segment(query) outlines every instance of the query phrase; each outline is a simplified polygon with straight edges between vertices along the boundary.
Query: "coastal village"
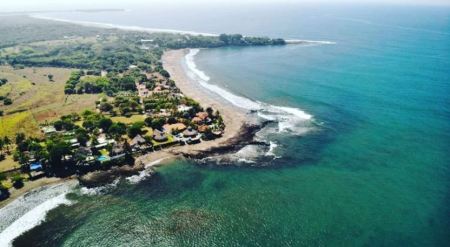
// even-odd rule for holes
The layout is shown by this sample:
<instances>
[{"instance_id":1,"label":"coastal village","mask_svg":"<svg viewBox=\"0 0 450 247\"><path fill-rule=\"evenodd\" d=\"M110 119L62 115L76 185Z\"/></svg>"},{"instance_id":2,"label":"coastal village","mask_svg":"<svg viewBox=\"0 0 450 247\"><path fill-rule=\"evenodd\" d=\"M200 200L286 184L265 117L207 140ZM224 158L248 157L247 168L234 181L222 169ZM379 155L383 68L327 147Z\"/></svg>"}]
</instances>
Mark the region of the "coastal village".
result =
<instances>
[{"instance_id":1,"label":"coastal village","mask_svg":"<svg viewBox=\"0 0 450 247\"><path fill-rule=\"evenodd\" d=\"M0 80L0 198L5 199L46 184L38 181L57 181L67 178L80 178L97 171L111 171L117 168L136 167L135 163L154 152L155 156L174 146L184 146L183 150L190 149L186 145L209 146L199 144L221 138L239 130L244 117L226 108L220 108L224 115L210 106L221 107L212 101L180 80L179 84L188 93L205 105L200 105L197 101L184 95L169 74L163 67L163 53L190 48L211 48L237 46L270 46L287 44L283 39L244 36L240 34L223 34L216 36L125 31L126 30L88 27L22 17L18 18L11 17L11 21L20 26L37 25L38 29L29 30L6 26L0 39ZM227 119L228 131L224 134L225 126L223 117ZM179 73L173 72L178 79Z\"/></svg>"},{"instance_id":2,"label":"coastal village","mask_svg":"<svg viewBox=\"0 0 450 247\"><path fill-rule=\"evenodd\" d=\"M204 109L195 101L187 97L178 89L168 73L161 67L152 71L142 69L135 65L130 65L128 70L114 74L102 71L77 70L72 72L64 90L66 94L102 93L102 97L95 102L95 111L87 110L62 116L59 120L41 123L42 138L27 137L24 133L17 133L13 142L7 136L2 142L2 150L11 155L20 166L10 178L9 186L20 188L25 180L32 180L51 175L66 176L72 174L84 174L91 171L107 169L112 166L132 163L135 157L177 145L192 145L221 137L225 126L219 112L209 107ZM132 79L129 84L134 85L126 90L118 90L112 93L98 87L109 85L114 80ZM8 192L8 183L3 183L2 197L6 199Z\"/></svg>"}]
</instances>

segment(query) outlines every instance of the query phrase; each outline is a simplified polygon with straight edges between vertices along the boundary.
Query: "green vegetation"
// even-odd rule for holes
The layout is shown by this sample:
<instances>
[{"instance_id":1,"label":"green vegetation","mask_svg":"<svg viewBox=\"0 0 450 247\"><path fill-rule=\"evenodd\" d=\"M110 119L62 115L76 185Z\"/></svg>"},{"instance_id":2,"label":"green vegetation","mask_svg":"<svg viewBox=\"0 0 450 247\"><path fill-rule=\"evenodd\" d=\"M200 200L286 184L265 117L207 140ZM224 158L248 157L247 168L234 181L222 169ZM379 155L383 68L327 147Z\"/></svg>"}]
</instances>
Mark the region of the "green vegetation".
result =
<instances>
[{"instance_id":1,"label":"green vegetation","mask_svg":"<svg viewBox=\"0 0 450 247\"><path fill-rule=\"evenodd\" d=\"M106 168L111 165L134 161L131 156L178 144L191 144L220 137L225 127L221 115L210 108L203 109L198 103L182 94L169 74L162 66L161 57L165 50L176 48L206 48L232 46L285 45L285 40L243 36L239 34L212 36L197 36L182 34L134 32L111 29L90 28L58 22L39 20L23 16L19 17L0 17L0 99L2 103L0 107L0 170L16 172L17 163L22 173L10 177L11 185L20 188L23 184L24 174L42 171L49 175L63 176Z\"/></svg>"}]
</instances>

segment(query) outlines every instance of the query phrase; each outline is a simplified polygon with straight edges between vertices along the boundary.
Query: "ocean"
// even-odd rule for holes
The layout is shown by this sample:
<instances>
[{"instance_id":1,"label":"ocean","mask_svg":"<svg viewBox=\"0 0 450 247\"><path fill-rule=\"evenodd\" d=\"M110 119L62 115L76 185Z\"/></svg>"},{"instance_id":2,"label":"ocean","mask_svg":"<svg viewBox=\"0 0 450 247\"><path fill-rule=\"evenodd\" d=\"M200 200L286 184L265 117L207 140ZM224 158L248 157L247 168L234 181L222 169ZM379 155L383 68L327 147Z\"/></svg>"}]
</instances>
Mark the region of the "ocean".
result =
<instances>
[{"instance_id":1,"label":"ocean","mask_svg":"<svg viewBox=\"0 0 450 247\"><path fill-rule=\"evenodd\" d=\"M74 190L65 199L58 197L58 206L39 219L32 221L37 226L18 237L13 244L17 246L400 246L448 246L450 239L450 7L359 5L259 5L191 6L131 6L124 12L82 13L78 12L45 14L51 18L208 33L232 33L320 41L304 45L291 45L279 47L227 48L191 51L184 62L186 69L204 86L217 92L233 104L249 109L256 109L260 118L276 120L257 134L256 138L271 143L269 149L248 145L234 155L236 162L218 167L215 160L203 162L183 160L158 168L156 176L136 182L124 180L103 188Z\"/></svg>"}]
</instances>

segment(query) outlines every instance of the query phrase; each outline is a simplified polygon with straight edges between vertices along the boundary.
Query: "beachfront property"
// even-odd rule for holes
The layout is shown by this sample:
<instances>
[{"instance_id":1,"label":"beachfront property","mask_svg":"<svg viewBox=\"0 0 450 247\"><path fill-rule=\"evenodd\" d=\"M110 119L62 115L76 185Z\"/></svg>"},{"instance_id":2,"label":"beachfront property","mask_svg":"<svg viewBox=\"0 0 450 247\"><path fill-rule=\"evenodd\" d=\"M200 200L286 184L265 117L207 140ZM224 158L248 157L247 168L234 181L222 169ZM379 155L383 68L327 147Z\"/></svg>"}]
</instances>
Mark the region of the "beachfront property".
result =
<instances>
[{"instance_id":1,"label":"beachfront property","mask_svg":"<svg viewBox=\"0 0 450 247\"><path fill-rule=\"evenodd\" d=\"M126 80L127 86L118 88L108 92L94 103L95 111L90 110L64 115L58 119L40 126L42 136L38 138L28 138L24 135L17 144L15 158L21 166L21 171L28 173L33 178L42 176L42 174L71 173L81 174L98 169L104 169L114 165L121 165L141 155L177 145L190 145L220 137L225 127L219 113L210 108L203 109L197 102L183 95L173 81L169 79L169 75L160 68L161 73L154 71L150 73L132 64L126 71L114 74L104 71L76 71L72 73L65 90L66 94L73 94L96 93L102 90L98 85L107 85L108 81L115 81Z\"/></svg>"}]
</instances>

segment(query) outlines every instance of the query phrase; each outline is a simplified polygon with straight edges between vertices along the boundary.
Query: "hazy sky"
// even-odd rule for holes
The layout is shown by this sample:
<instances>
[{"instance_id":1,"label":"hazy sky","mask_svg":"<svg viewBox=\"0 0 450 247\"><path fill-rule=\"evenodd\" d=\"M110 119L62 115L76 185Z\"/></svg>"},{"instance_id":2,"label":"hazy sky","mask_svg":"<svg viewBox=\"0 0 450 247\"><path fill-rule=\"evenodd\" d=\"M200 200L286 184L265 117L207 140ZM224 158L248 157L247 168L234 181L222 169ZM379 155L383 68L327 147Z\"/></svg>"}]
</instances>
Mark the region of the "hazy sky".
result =
<instances>
[{"instance_id":1,"label":"hazy sky","mask_svg":"<svg viewBox=\"0 0 450 247\"><path fill-rule=\"evenodd\" d=\"M229 4L256 3L261 4L286 2L287 3L318 3L349 3L349 2L361 4L366 3L380 3L422 5L450 5L450 0L0 0L0 11L19 11L42 10L55 10L81 8L105 8L109 7L122 8L127 8L134 4L141 3L152 4L152 3L165 5L172 4L178 4L209 3L225 3Z\"/></svg>"}]
</instances>

